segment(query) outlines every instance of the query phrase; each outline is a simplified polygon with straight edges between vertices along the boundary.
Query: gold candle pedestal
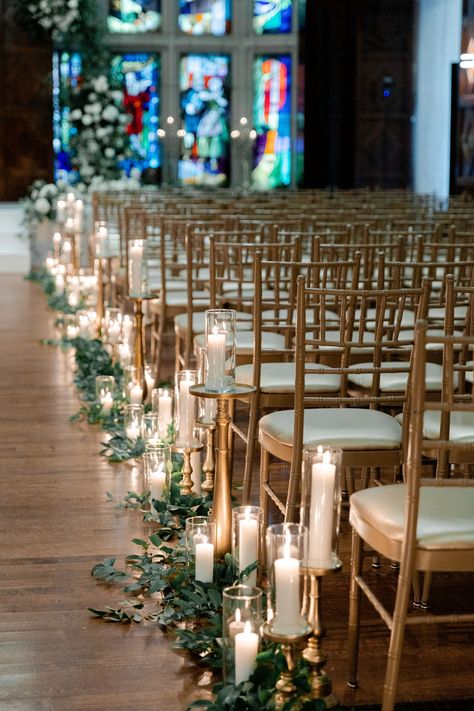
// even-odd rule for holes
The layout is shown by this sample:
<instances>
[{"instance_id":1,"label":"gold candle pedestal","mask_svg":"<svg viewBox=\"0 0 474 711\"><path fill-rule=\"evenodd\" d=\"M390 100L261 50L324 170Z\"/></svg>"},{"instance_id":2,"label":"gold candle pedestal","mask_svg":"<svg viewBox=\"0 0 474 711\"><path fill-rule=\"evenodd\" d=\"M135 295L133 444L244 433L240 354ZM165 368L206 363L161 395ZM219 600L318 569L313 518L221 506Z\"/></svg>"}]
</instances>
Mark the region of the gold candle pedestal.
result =
<instances>
[{"instance_id":1,"label":"gold candle pedestal","mask_svg":"<svg viewBox=\"0 0 474 711\"><path fill-rule=\"evenodd\" d=\"M102 258L98 257L97 260L97 283L98 287L96 313L97 311L97 337L100 339L102 332L102 322L104 318L105 313L104 306L104 283L103 279L104 275L103 270Z\"/></svg>"},{"instance_id":2,"label":"gold candle pedestal","mask_svg":"<svg viewBox=\"0 0 474 711\"><path fill-rule=\"evenodd\" d=\"M171 446L173 452L181 453L183 456L182 478L180 484L180 493L183 495L188 495L193 493L193 482L191 476L193 470L191 464L191 453L203 450L203 446L200 442L196 441L192 443L176 443Z\"/></svg>"},{"instance_id":3,"label":"gold candle pedestal","mask_svg":"<svg viewBox=\"0 0 474 711\"><path fill-rule=\"evenodd\" d=\"M142 399L142 403L146 402L148 391L145 375L144 360L144 352L143 315L143 301L154 298L147 294L146 296L136 297L129 296L128 298L134 302L134 327L135 331L134 346L134 364L136 368L137 380L141 387L143 392Z\"/></svg>"},{"instance_id":4,"label":"gold candle pedestal","mask_svg":"<svg viewBox=\"0 0 474 711\"><path fill-rule=\"evenodd\" d=\"M112 262L115 257L108 257L104 257L106 265L105 273L106 281L106 293L105 295L108 306L114 308L116 307L116 300L115 279L112 267Z\"/></svg>"},{"instance_id":5,"label":"gold candle pedestal","mask_svg":"<svg viewBox=\"0 0 474 711\"><path fill-rule=\"evenodd\" d=\"M205 438L205 443L202 444L205 446L205 456L202 467L205 476L205 480L202 485L202 490L208 492L213 491L214 487L215 457L214 459L214 435L216 428L215 422L205 422L201 420L197 420L196 425L204 432Z\"/></svg>"},{"instance_id":6,"label":"gold candle pedestal","mask_svg":"<svg viewBox=\"0 0 474 711\"><path fill-rule=\"evenodd\" d=\"M298 689L293 682L293 675L296 667L295 658L295 647L302 644L312 633L309 624L307 629L299 634L289 635L284 635L273 632L271 628L271 623L266 622L262 627L262 631L263 637L269 641L280 644L282 652L285 658L287 669L282 671L276 684L275 709L279 711Z\"/></svg>"},{"instance_id":7,"label":"gold candle pedestal","mask_svg":"<svg viewBox=\"0 0 474 711\"><path fill-rule=\"evenodd\" d=\"M231 550L231 524L232 520L231 491L231 475L229 459L229 429L231 420L229 406L231 400L250 397L255 390L254 386L236 384L233 390L228 392L211 392L206 389L204 384L197 384L189 388L190 393L198 397L217 399L217 405L215 443L215 450L216 454L212 516L216 524L216 533L215 552L218 557L222 557Z\"/></svg>"},{"instance_id":8,"label":"gold candle pedestal","mask_svg":"<svg viewBox=\"0 0 474 711\"><path fill-rule=\"evenodd\" d=\"M322 648L322 639L325 634L322 618L321 599L322 578L330 574L340 572L342 568L342 563L332 568L305 568L304 571L309 584L308 597L309 608L308 613L308 620L312 628L312 632L302 656L307 661L311 668L311 699L322 698L328 708L332 708L337 706L339 702L332 690L332 683L327 673L323 671L328 659Z\"/></svg>"}]
</instances>

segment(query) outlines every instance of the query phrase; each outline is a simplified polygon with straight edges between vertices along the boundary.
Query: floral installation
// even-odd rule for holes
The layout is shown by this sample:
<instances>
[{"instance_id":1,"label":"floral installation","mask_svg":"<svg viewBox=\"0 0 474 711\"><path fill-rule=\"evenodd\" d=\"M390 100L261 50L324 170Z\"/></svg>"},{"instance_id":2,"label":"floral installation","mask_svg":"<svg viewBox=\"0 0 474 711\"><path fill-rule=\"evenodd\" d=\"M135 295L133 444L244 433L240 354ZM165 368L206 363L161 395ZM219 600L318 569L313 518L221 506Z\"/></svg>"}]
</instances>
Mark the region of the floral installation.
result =
<instances>
[{"instance_id":1,"label":"floral installation","mask_svg":"<svg viewBox=\"0 0 474 711\"><path fill-rule=\"evenodd\" d=\"M96 77L84 82L75 90L71 91L71 111L70 115L71 129L71 137L70 141L72 166L78 173L79 183L86 187L94 183L124 178L124 173L119 164L132 156L129 139L126 132L126 126L130 118L123 105L123 93L119 87L111 85L105 73Z\"/></svg>"},{"instance_id":2,"label":"floral installation","mask_svg":"<svg viewBox=\"0 0 474 711\"><path fill-rule=\"evenodd\" d=\"M27 196L22 200L24 209L23 222L27 228L28 232L32 232L44 219L54 220L56 212L56 203L60 194L71 192L71 187L64 181L59 180L55 183L48 183L43 180L35 180L29 188Z\"/></svg>"},{"instance_id":3,"label":"floral installation","mask_svg":"<svg viewBox=\"0 0 474 711\"><path fill-rule=\"evenodd\" d=\"M23 11L26 15L25 20L38 25L55 40L61 39L66 33L70 32L74 24L80 20L80 7L79 0L30 0L24 3Z\"/></svg>"}]
</instances>

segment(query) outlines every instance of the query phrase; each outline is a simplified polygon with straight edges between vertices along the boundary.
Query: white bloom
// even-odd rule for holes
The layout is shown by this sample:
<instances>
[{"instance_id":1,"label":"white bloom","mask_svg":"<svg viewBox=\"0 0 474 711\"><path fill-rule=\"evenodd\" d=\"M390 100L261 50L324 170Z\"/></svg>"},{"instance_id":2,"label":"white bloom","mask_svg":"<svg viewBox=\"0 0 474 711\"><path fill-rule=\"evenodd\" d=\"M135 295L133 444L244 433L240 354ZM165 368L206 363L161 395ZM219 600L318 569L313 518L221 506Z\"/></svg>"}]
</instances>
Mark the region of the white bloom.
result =
<instances>
[{"instance_id":1,"label":"white bloom","mask_svg":"<svg viewBox=\"0 0 474 711\"><path fill-rule=\"evenodd\" d=\"M98 99L97 94L94 92L90 92L88 97L89 101L94 102Z\"/></svg>"},{"instance_id":2,"label":"white bloom","mask_svg":"<svg viewBox=\"0 0 474 711\"><path fill-rule=\"evenodd\" d=\"M119 112L117 108L113 105L109 105L103 110L102 115L103 119L107 121L113 121L119 116Z\"/></svg>"},{"instance_id":3,"label":"white bloom","mask_svg":"<svg viewBox=\"0 0 474 711\"><path fill-rule=\"evenodd\" d=\"M45 215L49 212L51 207L49 201L45 198L43 197L39 197L39 198L35 200L34 207L34 209L38 212L43 215Z\"/></svg>"},{"instance_id":4,"label":"white bloom","mask_svg":"<svg viewBox=\"0 0 474 711\"><path fill-rule=\"evenodd\" d=\"M96 130L96 137L99 139L101 139L107 136L108 132L106 128L104 127L98 127Z\"/></svg>"},{"instance_id":5,"label":"white bloom","mask_svg":"<svg viewBox=\"0 0 474 711\"><path fill-rule=\"evenodd\" d=\"M82 123L86 126L90 125L92 123L92 119L90 115L86 114L82 117Z\"/></svg>"},{"instance_id":6,"label":"white bloom","mask_svg":"<svg viewBox=\"0 0 474 711\"><path fill-rule=\"evenodd\" d=\"M130 118L131 117L127 114L121 114L119 117L119 119L120 123L124 124L129 122Z\"/></svg>"},{"instance_id":7,"label":"white bloom","mask_svg":"<svg viewBox=\"0 0 474 711\"><path fill-rule=\"evenodd\" d=\"M70 115L71 120L77 120L81 118L82 114L82 110L79 108L77 108L72 111Z\"/></svg>"},{"instance_id":8,"label":"white bloom","mask_svg":"<svg viewBox=\"0 0 474 711\"><path fill-rule=\"evenodd\" d=\"M113 90L111 93L111 97L112 97L114 101L118 102L122 102L123 98L123 94L121 90Z\"/></svg>"},{"instance_id":9,"label":"white bloom","mask_svg":"<svg viewBox=\"0 0 474 711\"><path fill-rule=\"evenodd\" d=\"M43 197L48 198L54 197L57 193L57 188L55 184L46 184L40 189L39 193L39 197Z\"/></svg>"},{"instance_id":10,"label":"white bloom","mask_svg":"<svg viewBox=\"0 0 474 711\"><path fill-rule=\"evenodd\" d=\"M94 80L92 82L94 89L97 93L102 93L107 91L109 86L106 76L102 75L101 75Z\"/></svg>"},{"instance_id":11,"label":"white bloom","mask_svg":"<svg viewBox=\"0 0 474 711\"><path fill-rule=\"evenodd\" d=\"M114 148L110 147L107 147L104 152L106 157L108 158L112 158L115 157L115 152Z\"/></svg>"}]
</instances>

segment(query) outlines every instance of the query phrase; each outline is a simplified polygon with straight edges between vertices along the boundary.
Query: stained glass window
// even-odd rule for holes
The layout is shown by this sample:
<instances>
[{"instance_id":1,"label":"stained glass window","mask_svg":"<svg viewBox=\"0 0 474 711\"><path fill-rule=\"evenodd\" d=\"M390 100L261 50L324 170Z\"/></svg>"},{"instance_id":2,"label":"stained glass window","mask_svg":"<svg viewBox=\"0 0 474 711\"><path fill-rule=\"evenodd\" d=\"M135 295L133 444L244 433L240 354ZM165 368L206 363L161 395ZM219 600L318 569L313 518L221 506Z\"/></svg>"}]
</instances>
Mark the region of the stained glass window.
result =
<instances>
[{"instance_id":1,"label":"stained glass window","mask_svg":"<svg viewBox=\"0 0 474 711\"><path fill-rule=\"evenodd\" d=\"M187 185L227 185L229 180L229 160L230 148L229 144L230 90L230 58L225 55L192 54L181 57L180 80L181 132L185 133L180 139L178 174L180 182Z\"/></svg>"},{"instance_id":2,"label":"stained glass window","mask_svg":"<svg viewBox=\"0 0 474 711\"><path fill-rule=\"evenodd\" d=\"M107 19L107 27L110 32L115 33L136 33L156 31L160 29L161 23L161 0L109 0L109 13Z\"/></svg>"},{"instance_id":3,"label":"stained glass window","mask_svg":"<svg viewBox=\"0 0 474 711\"><path fill-rule=\"evenodd\" d=\"M291 55L278 55L276 56L257 56L254 61L254 96L253 123L257 134L254 150L254 167L252 173L252 183L261 190L290 185L291 179Z\"/></svg>"},{"instance_id":4,"label":"stained glass window","mask_svg":"<svg viewBox=\"0 0 474 711\"><path fill-rule=\"evenodd\" d=\"M254 0L253 19L253 23L254 29L257 34L264 34L271 33L275 34L291 32L292 16L292 0Z\"/></svg>"},{"instance_id":5,"label":"stained glass window","mask_svg":"<svg viewBox=\"0 0 474 711\"><path fill-rule=\"evenodd\" d=\"M137 157L127 163L124 167L128 173L132 167L138 167L141 171L158 168L161 164L161 159L157 131L159 127L159 59L155 54L133 53L113 57L112 65L112 76L122 83L124 94L124 104L132 118L126 129L130 137L132 147Z\"/></svg>"},{"instance_id":6,"label":"stained glass window","mask_svg":"<svg viewBox=\"0 0 474 711\"><path fill-rule=\"evenodd\" d=\"M53 86L53 140L54 162L54 175L56 180L60 179L71 180L72 176L69 153L69 145L71 130L69 119L70 110L67 98L69 91L80 83L82 76L82 64L80 55L74 52L56 51L53 54L53 66L52 70Z\"/></svg>"},{"instance_id":7,"label":"stained glass window","mask_svg":"<svg viewBox=\"0 0 474 711\"><path fill-rule=\"evenodd\" d=\"M183 32L194 35L211 34L217 36L228 34L231 30L231 0L179 0L179 27Z\"/></svg>"}]
</instances>

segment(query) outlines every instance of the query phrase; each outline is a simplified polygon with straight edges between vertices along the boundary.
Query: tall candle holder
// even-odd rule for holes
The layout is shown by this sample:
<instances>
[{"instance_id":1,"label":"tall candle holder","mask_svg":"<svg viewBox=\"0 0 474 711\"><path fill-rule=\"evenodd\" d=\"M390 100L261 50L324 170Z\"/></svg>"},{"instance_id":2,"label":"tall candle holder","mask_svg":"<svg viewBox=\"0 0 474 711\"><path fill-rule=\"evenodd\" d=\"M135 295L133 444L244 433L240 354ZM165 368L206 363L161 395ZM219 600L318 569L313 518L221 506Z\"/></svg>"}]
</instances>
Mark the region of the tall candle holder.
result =
<instances>
[{"instance_id":1,"label":"tall candle holder","mask_svg":"<svg viewBox=\"0 0 474 711\"><path fill-rule=\"evenodd\" d=\"M183 370L175 372L175 393L176 411L175 415L176 431L176 440L173 446L173 450L183 455L182 479L180 483L181 493L186 494L192 494L193 488L191 454L202 450L203 446L196 438L194 434L196 418L196 401L191 392L191 388L196 382L196 370Z\"/></svg>"},{"instance_id":2,"label":"tall candle holder","mask_svg":"<svg viewBox=\"0 0 474 711\"><path fill-rule=\"evenodd\" d=\"M115 380L113 376L104 375L100 375L95 377L96 399L100 405L104 414L109 414L113 405L113 397L115 386Z\"/></svg>"},{"instance_id":3,"label":"tall candle holder","mask_svg":"<svg viewBox=\"0 0 474 711\"><path fill-rule=\"evenodd\" d=\"M134 323L135 333L134 356L134 363L137 370L137 378L143 390L143 403L147 398L147 393L148 389L145 376L144 365L143 301L153 298L148 289L148 280L147 247L146 240L135 239L129 240L128 249L128 297L134 302Z\"/></svg>"},{"instance_id":4,"label":"tall candle holder","mask_svg":"<svg viewBox=\"0 0 474 711\"><path fill-rule=\"evenodd\" d=\"M205 380L206 389L211 392L225 392L232 391L235 385L236 321L236 311L231 309L210 309L205 312L205 334L207 365Z\"/></svg>"},{"instance_id":5,"label":"tall candle holder","mask_svg":"<svg viewBox=\"0 0 474 711\"><path fill-rule=\"evenodd\" d=\"M145 487L150 493L151 499L162 500L169 490L172 465L170 446L163 444L155 444L147 443L145 446L145 452L142 456L144 468L144 475Z\"/></svg>"},{"instance_id":6,"label":"tall candle holder","mask_svg":"<svg viewBox=\"0 0 474 711\"><path fill-rule=\"evenodd\" d=\"M137 404L129 404L124 406L124 427L126 435L130 440L135 441L139 438L141 438L142 430L143 405Z\"/></svg>"},{"instance_id":7,"label":"tall candle holder","mask_svg":"<svg viewBox=\"0 0 474 711\"><path fill-rule=\"evenodd\" d=\"M325 633L322 617L322 581L325 576L339 572L343 567L337 551L341 501L341 470L342 450L319 447L304 447L303 454L302 488L300 520L308 526L309 538L309 555L306 569L308 620L313 630L302 656L311 666L311 697L323 699L328 709L338 705L338 701L332 690L331 680L324 669L328 659L322 648L322 639Z\"/></svg>"},{"instance_id":8,"label":"tall candle holder","mask_svg":"<svg viewBox=\"0 0 474 711\"><path fill-rule=\"evenodd\" d=\"M231 476L229 456L230 401L237 398L241 400L250 397L256 389L250 385L236 384L232 391L218 393L207 390L205 384L198 384L190 387L189 392L199 398L212 398L216 400L217 406L215 440L215 471L214 475L213 516L216 522L216 552L218 556L222 556L231 551L231 523L232 519L231 492Z\"/></svg>"},{"instance_id":9,"label":"tall candle holder","mask_svg":"<svg viewBox=\"0 0 474 711\"><path fill-rule=\"evenodd\" d=\"M247 680L253 671L256 663L256 657L259 650L261 634L262 610L262 590L254 586L243 584L237 584L223 589L223 669L224 679L237 685Z\"/></svg>"},{"instance_id":10,"label":"tall candle holder","mask_svg":"<svg viewBox=\"0 0 474 711\"><path fill-rule=\"evenodd\" d=\"M198 417L196 423L200 430L201 434L201 440L205 449L204 461L202 466L205 479L202 485L202 490L208 492L213 491L214 485L214 476L215 464L214 449L215 429L216 401L212 399L198 398ZM199 374L199 382L205 382L207 371L207 350L205 346L199 346L197 356L197 362Z\"/></svg>"},{"instance_id":11,"label":"tall candle holder","mask_svg":"<svg viewBox=\"0 0 474 711\"><path fill-rule=\"evenodd\" d=\"M152 411L157 415L158 421L158 434L161 440L169 440L169 430L173 420L173 392L171 388L154 388L151 393L151 399Z\"/></svg>"}]
</instances>

